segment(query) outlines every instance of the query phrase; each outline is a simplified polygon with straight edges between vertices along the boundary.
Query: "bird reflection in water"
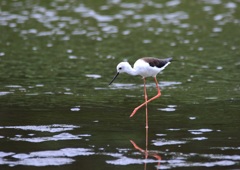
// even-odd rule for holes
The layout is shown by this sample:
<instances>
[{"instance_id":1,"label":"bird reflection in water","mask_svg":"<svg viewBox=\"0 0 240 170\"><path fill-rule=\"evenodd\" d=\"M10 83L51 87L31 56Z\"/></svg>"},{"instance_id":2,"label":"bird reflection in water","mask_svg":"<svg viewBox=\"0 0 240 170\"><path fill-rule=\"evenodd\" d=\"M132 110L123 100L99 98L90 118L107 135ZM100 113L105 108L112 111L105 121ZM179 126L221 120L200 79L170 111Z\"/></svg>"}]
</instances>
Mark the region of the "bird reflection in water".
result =
<instances>
[{"instance_id":1,"label":"bird reflection in water","mask_svg":"<svg viewBox=\"0 0 240 170\"><path fill-rule=\"evenodd\" d=\"M130 140L130 141L136 150L140 151L141 153L145 155L145 160L147 160L149 156L150 157L155 157L153 158L157 159L157 164L158 162L157 167L158 170L160 166L161 156L158 155L157 152L151 151L148 150L148 128L146 128L146 145L145 150L140 147L132 140ZM144 170L148 169L147 168L147 162L145 162L144 166Z\"/></svg>"}]
</instances>

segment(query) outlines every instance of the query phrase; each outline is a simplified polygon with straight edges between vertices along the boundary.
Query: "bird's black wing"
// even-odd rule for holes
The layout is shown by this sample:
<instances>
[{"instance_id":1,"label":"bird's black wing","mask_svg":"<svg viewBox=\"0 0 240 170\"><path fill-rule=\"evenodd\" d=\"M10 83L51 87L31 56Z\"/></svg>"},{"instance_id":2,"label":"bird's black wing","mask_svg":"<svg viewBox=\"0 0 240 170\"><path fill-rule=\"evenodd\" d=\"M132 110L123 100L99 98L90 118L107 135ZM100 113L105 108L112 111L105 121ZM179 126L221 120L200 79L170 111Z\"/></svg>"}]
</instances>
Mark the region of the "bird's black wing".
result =
<instances>
[{"instance_id":1,"label":"bird's black wing","mask_svg":"<svg viewBox=\"0 0 240 170\"><path fill-rule=\"evenodd\" d=\"M168 63L172 61L172 58L162 59L147 57L142 59L147 62L148 62L151 67L156 67L160 68L163 67Z\"/></svg>"}]
</instances>

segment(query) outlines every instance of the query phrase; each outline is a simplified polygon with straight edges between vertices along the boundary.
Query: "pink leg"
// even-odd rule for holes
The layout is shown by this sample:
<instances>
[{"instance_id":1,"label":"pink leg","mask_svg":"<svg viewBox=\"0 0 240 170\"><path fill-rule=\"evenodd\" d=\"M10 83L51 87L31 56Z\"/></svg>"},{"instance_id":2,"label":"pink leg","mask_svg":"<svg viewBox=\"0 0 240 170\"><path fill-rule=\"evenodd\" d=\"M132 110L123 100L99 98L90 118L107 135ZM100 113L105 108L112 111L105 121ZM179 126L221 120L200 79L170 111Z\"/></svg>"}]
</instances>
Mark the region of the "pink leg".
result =
<instances>
[{"instance_id":1,"label":"pink leg","mask_svg":"<svg viewBox=\"0 0 240 170\"><path fill-rule=\"evenodd\" d=\"M146 106L146 128L148 128L148 112L147 103L146 103L148 99L146 87L146 80L147 79L143 78L144 82L144 94Z\"/></svg>"},{"instance_id":2,"label":"pink leg","mask_svg":"<svg viewBox=\"0 0 240 170\"><path fill-rule=\"evenodd\" d=\"M149 158L148 157L148 128L146 128L146 144L145 155L145 159Z\"/></svg>"},{"instance_id":3,"label":"pink leg","mask_svg":"<svg viewBox=\"0 0 240 170\"><path fill-rule=\"evenodd\" d=\"M131 117L133 117L136 112L142 107L153 100L154 100L159 97L161 96L161 92L159 87L158 84L156 77L154 77L155 83L156 83L156 87L158 92L157 95L146 101L134 109L134 110L130 116Z\"/></svg>"}]
</instances>

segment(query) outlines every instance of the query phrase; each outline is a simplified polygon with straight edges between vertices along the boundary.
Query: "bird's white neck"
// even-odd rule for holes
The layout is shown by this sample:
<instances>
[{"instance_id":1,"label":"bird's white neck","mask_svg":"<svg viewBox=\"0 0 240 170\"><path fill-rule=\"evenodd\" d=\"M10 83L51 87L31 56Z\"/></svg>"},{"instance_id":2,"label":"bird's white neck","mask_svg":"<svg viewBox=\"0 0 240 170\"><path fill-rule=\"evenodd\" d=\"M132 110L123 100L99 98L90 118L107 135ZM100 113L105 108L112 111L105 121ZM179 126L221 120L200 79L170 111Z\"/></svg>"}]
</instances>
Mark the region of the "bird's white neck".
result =
<instances>
[{"instance_id":1,"label":"bird's white neck","mask_svg":"<svg viewBox=\"0 0 240 170\"><path fill-rule=\"evenodd\" d=\"M132 68L132 66L127 62L122 62L118 64L116 68L117 70L117 72L122 73L126 73L134 76L139 74L137 73L136 69Z\"/></svg>"},{"instance_id":2,"label":"bird's white neck","mask_svg":"<svg viewBox=\"0 0 240 170\"><path fill-rule=\"evenodd\" d=\"M137 71L133 68L132 67L129 63L129 66L125 68L124 72L126 72L126 73L134 76L138 75Z\"/></svg>"}]
</instances>

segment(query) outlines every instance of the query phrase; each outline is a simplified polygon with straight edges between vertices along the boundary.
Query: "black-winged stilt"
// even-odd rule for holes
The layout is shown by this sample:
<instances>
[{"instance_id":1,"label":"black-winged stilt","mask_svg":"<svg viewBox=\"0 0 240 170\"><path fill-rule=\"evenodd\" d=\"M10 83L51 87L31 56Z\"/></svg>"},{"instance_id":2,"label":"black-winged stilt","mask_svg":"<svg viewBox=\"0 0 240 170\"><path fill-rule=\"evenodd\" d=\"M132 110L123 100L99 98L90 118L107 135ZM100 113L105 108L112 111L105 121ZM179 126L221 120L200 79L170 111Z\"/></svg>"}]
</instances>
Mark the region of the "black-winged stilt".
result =
<instances>
[{"instance_id":1,"label":"black-winged stilt","mask_svg":"<svg viewBox=\"0 0 240 170\"><path fill-rule=\"evenodd\" d=\"M144 83L144 90L145 102L140 105L134 109L134 110L130 116L130 117L134 116L134 115L137 111L139 109L148 103L157 98L161 96L161 92L159 87L158 82L156 78L157 74L167 67L171 62L172 60L172 58L161 59L149 57L145 57L145 58L138 59L134 64L133 69L131 66L128 62L121 62L117 65L116 70L117 68L117 73L113 78L109 85L115 80L120 73L126 73L135 76L135 75L139 75L143 77ZM155 83L156 83L156 87L158 92L157 95L148 100L147 95L146 86L146 82L145 78L147 77L154 77ZM146 128L148 128L148 117L147 106L146 109Z\"/></svg>"}]
</instances>

